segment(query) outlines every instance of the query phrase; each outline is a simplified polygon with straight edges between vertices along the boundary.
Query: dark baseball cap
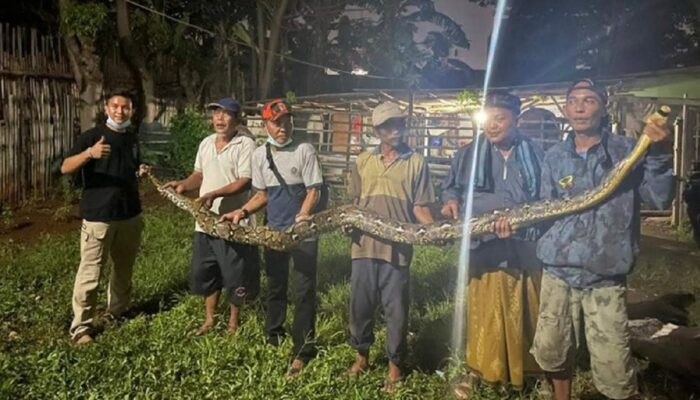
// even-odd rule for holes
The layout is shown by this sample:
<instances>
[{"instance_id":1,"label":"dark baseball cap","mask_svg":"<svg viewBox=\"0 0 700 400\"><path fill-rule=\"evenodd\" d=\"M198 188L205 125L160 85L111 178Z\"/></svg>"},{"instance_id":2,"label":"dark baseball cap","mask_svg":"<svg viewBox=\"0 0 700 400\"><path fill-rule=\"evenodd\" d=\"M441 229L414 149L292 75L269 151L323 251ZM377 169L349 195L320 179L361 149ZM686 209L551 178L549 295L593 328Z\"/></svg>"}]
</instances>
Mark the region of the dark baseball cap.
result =
<instances>
[{"instance_id":1,"label":"dark baseball cap","mask_svg":"<svg viewBox=\"0 0 700 400\"><path fill-rule=\"evenodd\" d=\"M608 98L608 94L606 88L602 85L598 84L591 79L579 79L572 82L566 93L567 99L572 91L579 90L588 90L594 92L600 99L603 104L607 104Z\"/></svg>"},{"instance_id":2,"label":"dark baseball cap","mask_svg":"<svg viewBox=\"0 0 700 400\"><path fill-rule=\"evenodd\" d=\"M206 107L208 109L221 109L233 113L238 113L241 111L241 107L238 101L230 97L226 97L214 102L207 104Z\"/></svg>"}]
</instances>

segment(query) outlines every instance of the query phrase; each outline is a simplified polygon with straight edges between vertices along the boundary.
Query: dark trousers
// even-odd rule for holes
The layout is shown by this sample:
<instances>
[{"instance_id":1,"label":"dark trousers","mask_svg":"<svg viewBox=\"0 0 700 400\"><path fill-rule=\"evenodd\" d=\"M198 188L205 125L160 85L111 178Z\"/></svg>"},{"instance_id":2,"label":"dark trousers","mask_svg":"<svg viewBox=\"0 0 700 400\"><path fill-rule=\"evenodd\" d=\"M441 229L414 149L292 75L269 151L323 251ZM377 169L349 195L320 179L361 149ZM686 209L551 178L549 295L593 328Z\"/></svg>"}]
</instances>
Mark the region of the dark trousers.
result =
<instances>
[{"instance_id":1,"label":"dark trousers","mask_svg":"<svg viewBox=\"0 0 700 400\"><path fill-rule=\"evenodd\" d=\"M293 258L294 266L293 276L295 311L292 332L294 357L307 361L315 356L315 325L317 304L316 293L316 278L318 241L303 242L299 247L289 252L283 252L265 249L264 254L269 285L267 297L266 331L269 343L277 345L285 335L284 323L286 318L289 269L289 260Z\"/></svg>"},{"instance_id":2,"label":"dark trousers","mask_svg":"<svg viewBox=\"0 0 700 400\"><path fill-rule=\"evenodd\" d=\"M260 277L259 255L257 248L230 242L196 231L193 238L193 248L190 280L193 293L204 296L208 296L217 291L227 289L229 293L229 303L240 306L247 300L251 300L259 293Z\"/></svg>"},{"instance_id":3,"label":"dark trousers","mask_svg":"<svg viewBox=\"0 0 700 400\"><path fill-rule=\"evenodd\" d=\"M381 302L387 325L386 351L388 359L398 366L405 356L409 303L409 282L410 278L408 266L396 266L379 259L362 258L352 260L350 311L350 344L359 354L367 355L375 339L373 333L375 308Z\"/></svg>"}]
</instances>

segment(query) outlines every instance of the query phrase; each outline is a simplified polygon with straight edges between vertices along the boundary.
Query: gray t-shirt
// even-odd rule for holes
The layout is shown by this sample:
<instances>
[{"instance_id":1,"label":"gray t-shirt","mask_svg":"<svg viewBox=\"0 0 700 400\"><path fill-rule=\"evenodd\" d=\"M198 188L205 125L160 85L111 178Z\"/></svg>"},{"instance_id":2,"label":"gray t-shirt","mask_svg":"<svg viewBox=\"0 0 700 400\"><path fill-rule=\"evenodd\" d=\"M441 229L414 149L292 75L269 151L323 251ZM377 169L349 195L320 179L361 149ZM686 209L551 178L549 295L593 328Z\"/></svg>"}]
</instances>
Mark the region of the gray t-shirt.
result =
<instances>
[{"instance_id":1,"label":"gray t-shirt","mask_svg":"<svg viewBox=\"0 0 700 400\"><path fill-rule=\"evenodd\" d=\"M257 190L267 191L268 201L266 209L268 224L271 228L278 230L285 230L294 224L297 215L305 198L307 188L320 187L323 182L322 173L316 151L312 145L307 143L294 143L282 148L271 147L272 158L280 174L288 187L289 191L284 189L270 168L267 158L265 145L258 147L253 155L252 185Z\"/></svg>"}]
</instances>

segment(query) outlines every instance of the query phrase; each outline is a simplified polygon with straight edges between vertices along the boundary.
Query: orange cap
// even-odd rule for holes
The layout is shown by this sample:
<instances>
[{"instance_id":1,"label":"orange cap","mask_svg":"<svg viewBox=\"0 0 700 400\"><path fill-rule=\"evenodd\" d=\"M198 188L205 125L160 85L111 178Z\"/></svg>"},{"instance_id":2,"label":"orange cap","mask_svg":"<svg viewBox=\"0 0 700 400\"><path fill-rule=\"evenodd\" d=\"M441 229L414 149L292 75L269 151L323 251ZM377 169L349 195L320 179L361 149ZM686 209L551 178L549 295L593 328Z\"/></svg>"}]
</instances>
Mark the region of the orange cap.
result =
<instances>
[{"instance_id":1,"label":"orange cap","mask_svg":"<svg viewBox=\"0 0 700 400\"><path fill-rule=\"evenodd\" d=\"M274 121L287 114L292 114L290 106L282 99L275 99L265 104L261 110L261 116L263 120L269 120Z\"/></svg>"}]
</instances>

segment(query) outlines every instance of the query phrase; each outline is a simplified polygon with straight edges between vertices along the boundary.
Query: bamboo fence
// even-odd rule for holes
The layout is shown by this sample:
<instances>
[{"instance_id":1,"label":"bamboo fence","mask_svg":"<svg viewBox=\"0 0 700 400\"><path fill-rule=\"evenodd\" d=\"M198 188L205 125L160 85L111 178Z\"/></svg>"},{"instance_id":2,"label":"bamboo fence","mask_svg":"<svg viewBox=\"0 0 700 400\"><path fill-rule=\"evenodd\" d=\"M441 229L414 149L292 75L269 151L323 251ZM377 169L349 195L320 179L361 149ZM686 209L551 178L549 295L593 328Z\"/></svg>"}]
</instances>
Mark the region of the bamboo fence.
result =
<instances>
[{"instance_id":1,"label":"bamboo fence","mask_svg":"<svg viewBox=\"0 0 700 400\"><path fill-rule=\"evenodd\" d=\"M57 178L60 161L72 144L76 129L78 94L60 39L55 36L39 34L37 30L0 24L0 204L19 204L34 196L46 196L51 186Z\"/></svg>"}]
</instances>

